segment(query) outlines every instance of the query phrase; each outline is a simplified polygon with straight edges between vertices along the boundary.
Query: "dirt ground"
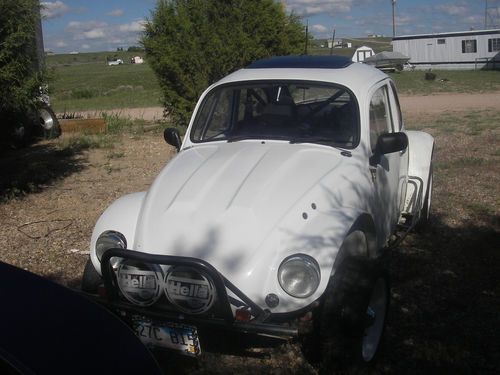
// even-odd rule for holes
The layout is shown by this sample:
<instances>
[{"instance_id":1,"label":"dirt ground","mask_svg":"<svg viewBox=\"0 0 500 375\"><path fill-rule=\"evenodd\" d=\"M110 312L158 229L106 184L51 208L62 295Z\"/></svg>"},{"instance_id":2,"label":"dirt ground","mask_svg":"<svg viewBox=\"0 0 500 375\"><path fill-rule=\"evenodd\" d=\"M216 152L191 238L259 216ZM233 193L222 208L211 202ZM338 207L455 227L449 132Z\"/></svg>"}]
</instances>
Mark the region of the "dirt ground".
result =
<instances>
[{"instance_id":1,"label":"dirt ground","mask_svg":"<svg viewBox=\"0 0 500 375\"><path fill-rule=\"evenodd\" d=\"M469 110L473 110L494 109L500 107L500 93L467 94L461 93L456 94L443 94L423 96L400 96L401 105L408 113L436 113L444 111L453 111L458 110L462 111ZM82 111L75 114L83 117L100 117L101 112L106 112L107 114L122 117L152 121L163 119L163 107L149 107L147 108L138 108L116 109L101 111Z\"/></svg>"},{"instance_id":2,"label":"dirt ground","mask_svg":"<svg viewBox=\"0 0 500 375\"><path fill-rule=\"evenodd\" d=\"M467 138L460 132L452 134L435 129L423 129L435 135L437 145L435 159L441 167L436 169L431 227L422 233L411 235L392 255L392 298L385 340L382 346L379 359L372 369L353 370L353 373L429 373L488 374L500 373L500 344L498 338L500 327L500 211L499 207L500 179L498 146L499 130L498 125ZM6 152L0 158L0 192L2 197L19 196L0 203L0 260L44 276L69 287L78 287L84 265L88 257L88 245L93 226L102 211L113 201L126 193L145 190L163 166L174 154L174 150L165 144L159 131L140 135L123 135L113 148L91 149L61 149L56 141L43 141L25 149ZM175 369L175 373L233 373L248 374L261 373L284 374L316 372L305 361L296 345L292 344L277 349L260 358L212 354L204 355L199 362L166 354L162 360L168 369ZM411 123L434 115L434 110L456 111L459 117L471 108L477 110L499 107L500 93L485 95L446 95L401 98L404 113ZM30 192L19 197L20 190ZM475 163L479 154L482 161Z\"/></svg>"}]
</instances>

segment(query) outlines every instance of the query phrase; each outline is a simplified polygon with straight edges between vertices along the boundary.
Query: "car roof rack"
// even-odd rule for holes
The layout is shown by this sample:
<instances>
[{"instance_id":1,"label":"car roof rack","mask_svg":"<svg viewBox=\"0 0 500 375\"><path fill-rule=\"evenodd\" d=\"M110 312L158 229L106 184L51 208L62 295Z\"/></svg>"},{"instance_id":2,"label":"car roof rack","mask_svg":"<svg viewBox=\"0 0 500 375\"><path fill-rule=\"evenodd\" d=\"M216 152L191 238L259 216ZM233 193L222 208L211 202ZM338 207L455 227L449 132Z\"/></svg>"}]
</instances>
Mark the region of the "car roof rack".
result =
<instances>
[{"instance_id":1,"label":"car roof rack","mask_svg":"<svg viewBox=\"0 0 500 375\"><path fill-rule=\"evenodd\" d=\"M347 67L353 63L350 58L342 56L321 56L299 55L295 55L293 56L280 56L257 60L246 67L246 69L258 69L281 68L294 68L339 69Z\"/></svg>"}]
</instances>

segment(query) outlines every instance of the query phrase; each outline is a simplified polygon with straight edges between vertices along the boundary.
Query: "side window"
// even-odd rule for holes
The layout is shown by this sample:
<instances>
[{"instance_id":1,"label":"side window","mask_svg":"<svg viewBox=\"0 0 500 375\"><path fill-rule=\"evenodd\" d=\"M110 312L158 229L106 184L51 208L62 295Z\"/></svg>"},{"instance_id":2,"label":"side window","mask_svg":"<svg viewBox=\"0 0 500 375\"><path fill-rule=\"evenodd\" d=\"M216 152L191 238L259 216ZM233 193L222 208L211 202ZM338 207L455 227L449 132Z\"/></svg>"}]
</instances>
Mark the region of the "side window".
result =
<instances>
[{"instance_id":1,"label":"side window","mask_svg":"<svg viewBox=\"0 0 500 375\"><path fill-rule=\"evenodd\" d=\"M382 134L392 131L392 121L388 98L387 86L383 86L374 93L370 102L370 108L369 112L370 116L370 143L372 151L374 151L378 137Z\"/></svg>"},{"instance_id":2,"label":"side window","mask_svg":"<svg viewBox=\"0 0 500 375\"><path fill-rule=\"evenodd\" d=\"M403 123L402 113L401 111L400 104L397 92L395 86L393 82L391 82L391 89L394 100L395 109L396 113L396 117L394 120L394 131L401 131Z\"/></svg>"}]
</instances>

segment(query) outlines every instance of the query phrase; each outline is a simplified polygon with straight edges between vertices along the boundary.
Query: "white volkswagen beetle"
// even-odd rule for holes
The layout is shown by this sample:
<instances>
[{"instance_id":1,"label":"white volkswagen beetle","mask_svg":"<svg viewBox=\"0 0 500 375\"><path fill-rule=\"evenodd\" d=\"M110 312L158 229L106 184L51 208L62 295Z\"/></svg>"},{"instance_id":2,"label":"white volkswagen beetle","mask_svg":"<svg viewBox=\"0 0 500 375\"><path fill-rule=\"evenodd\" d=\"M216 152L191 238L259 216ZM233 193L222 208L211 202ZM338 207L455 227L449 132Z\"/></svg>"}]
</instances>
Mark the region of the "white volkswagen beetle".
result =
<instances>
[{"instance_id":1,"label":"white volkswagen beetle","mask_svg":"<svg viewBox=\"0 0 500 375\"><path fill-rule=\"evenodd\" d=\"M91 256L84 273L83 290L95 293L103 283L109 303L134 325L137 333L147 344L175 349L194 356L207 347L214 335L231 332L249 337L262 336L299 340L310 358L315 358L324 370L341 360L370 362L375 356L384 327L389 295L385 256L397 237L428 218L431 200L433 138L426 133L405 130L394 84L387 75L374 68L339 57L290 56L261 60L224 78L207 89L198 102L183 141L176 129L166 129L164 138L180 152L163 169L148 191L127 195L117 200L102 214L94 229L90 246Z\"/></svg>"}]
</instances>

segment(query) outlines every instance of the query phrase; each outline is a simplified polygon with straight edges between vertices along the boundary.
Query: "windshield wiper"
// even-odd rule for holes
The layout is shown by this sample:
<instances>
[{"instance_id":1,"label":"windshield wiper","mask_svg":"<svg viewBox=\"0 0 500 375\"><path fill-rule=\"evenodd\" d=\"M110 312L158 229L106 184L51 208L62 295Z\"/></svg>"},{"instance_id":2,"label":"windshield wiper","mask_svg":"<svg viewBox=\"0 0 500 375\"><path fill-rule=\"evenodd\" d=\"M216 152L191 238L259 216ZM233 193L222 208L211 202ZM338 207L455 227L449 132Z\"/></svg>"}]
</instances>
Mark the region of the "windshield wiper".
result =
<instances>
[{"instance_id":1,"label":"windshield wiper","mask_svg":"<svg viewBox=\"0 0 500 375\"><path fill-rule=\"evenodd\" d=\"M347 149L341 147L341 146L334 144L334 140L333 142L330 138L320 137L298 137L300 138L295 138L291 139L289 143L291 144L310 143L315 143L327 145L346 153L352 153Z\"/></svg>"}]
</instances>

